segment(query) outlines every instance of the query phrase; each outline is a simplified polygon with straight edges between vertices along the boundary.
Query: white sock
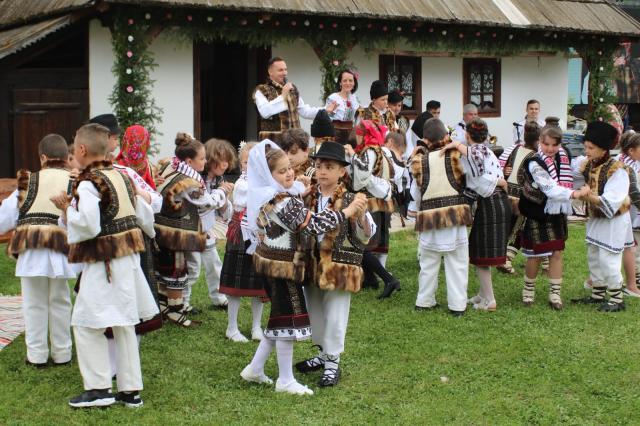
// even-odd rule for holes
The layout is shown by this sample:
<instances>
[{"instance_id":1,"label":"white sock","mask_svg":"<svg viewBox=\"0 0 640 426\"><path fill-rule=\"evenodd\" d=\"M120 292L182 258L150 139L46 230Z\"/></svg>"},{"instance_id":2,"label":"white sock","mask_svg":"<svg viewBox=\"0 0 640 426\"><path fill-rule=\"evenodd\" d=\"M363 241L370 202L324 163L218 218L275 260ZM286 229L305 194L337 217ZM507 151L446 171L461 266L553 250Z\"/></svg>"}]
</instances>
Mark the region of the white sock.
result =
<instances>
[{"instance_id":1,"label":"white sock","mask_svg":"<svg viewBox=\"0 0 640 426\"><path fill-rule=\"evenodd\" d=\"M274 342L271 340L266 338L261 340L259 345L253 358L250 364L252 372L257 375L261 375L264 374L264 367L274 347Z\"/></svg>"},{"instance_id":2,"label":"white sock","mask_svg":"<svg viewBox=\"0 0 640 426\"><path fill-rule=\"evenodd\" d=\"M234 334L239 331L237 321L239 309L242 300L238 297L228 296L228 305L227 309L228 317L227 335L230 336Z\"/></svg>"},{"instance_id":3,"label":"white sock","mask_svg":"<svg viewBox=\"0 0 640 426\"><path fill-rule=\"evenodd\" d=\"M264 305L259 297L253 297L252 300L252 330L257 329L261 329L261 322L263 310Z\"/></svg>"},{"instance_id":4,"label":"white sock","mask_svg":"<svg viewBox=\"0 0 640 426\"><path fill-rule=\"evenodd\" d=\"M115 341L113 338L108 338L107 340L109 356L110 365L111 371L111 375L112 377L117 374L116 350L116 346Z\"/></svg>"},{"instance_id":5,"label":"white sock","mask_svg":"<svg viewBox=\"0 0 640 426\"><path fill-rule=\"evenodd\" d=\"M476 271L480 284L480 296L489 301L494 301L495 298L492 286L492 280L491 271L490 267L482 267L476 266Z\"/></svg>"},{"instance_id":6,"label":"white sock","mask_svg":"<svg viewBox=\"0 0 640 426\"><path fill-rule=\"evenodd\" d=\"M289 340L277 340L276 345L277 359L279 371L279 375L278 380L285 386L295 380L293 373L293 341Z\"/></svg>"},{"instance_id":7,"label":"white sock","mask_svg":"<svg viewBox=\"0 0 640 426\"><path fill-rule=\"evenodd\" d=\"M336 369L337 371L339 364L340 360L340 356L339 355L335 356L324 354L323 357L325 363L324 366L325 370L328 369Z\"/></svg>"}]
</instances>

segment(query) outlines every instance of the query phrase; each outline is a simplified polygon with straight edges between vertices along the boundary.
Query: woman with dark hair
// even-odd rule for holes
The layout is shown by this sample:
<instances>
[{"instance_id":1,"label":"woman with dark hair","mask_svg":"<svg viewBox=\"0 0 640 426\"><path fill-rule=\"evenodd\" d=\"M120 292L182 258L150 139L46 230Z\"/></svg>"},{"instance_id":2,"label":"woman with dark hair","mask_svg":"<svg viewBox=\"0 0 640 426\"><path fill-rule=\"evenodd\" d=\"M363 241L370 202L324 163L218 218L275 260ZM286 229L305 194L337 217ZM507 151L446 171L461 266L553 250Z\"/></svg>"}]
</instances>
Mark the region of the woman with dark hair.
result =
<instances>
[{"instance_id":1,"label":"woman with dark hair","mask_svg":"<svg viewBox=\"0 0 640 426\"><path fill-rule=\"evenodd\" d=\"M338 74L337 92L331 94L327 99L327 105L334 102L338 105L330 115L336 134L336 141L344 145L348 142L349 135L352 130L356 112L360 106L359 102L355 94L358 87L358 80L356 75L352 70L345 69Z\"/></svg>"}]
</instances>

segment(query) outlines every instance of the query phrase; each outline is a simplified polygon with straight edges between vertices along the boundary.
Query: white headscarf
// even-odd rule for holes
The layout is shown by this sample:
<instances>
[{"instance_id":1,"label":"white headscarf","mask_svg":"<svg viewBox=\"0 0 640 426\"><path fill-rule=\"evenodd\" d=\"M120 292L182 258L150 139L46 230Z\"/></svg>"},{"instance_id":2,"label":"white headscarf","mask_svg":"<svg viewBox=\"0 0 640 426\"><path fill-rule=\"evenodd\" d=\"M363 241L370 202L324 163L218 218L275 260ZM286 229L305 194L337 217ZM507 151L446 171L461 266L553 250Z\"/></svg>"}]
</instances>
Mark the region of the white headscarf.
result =
<instances>
[{"instance_id":1,"label":"white headscarf","mask_svg":"<svg viewBox=\"0 0 640 426\"><path fill-rule=\"evenodd\" d=\"M303 184L296 180L291 188L286 189L273 178L266 159L266 147L277 150L281 149L277 144L266 138L249 152L247 171L248 188L247 209L246 213L248 226L255 234L258 229L257 223L257 219L262 208L266 203L273 199L276 194L285 192L295 196L302 194L305 189ZM255 249L256 243L255 239L246 253L252 254Z\"/></svg>"}]
</instances>

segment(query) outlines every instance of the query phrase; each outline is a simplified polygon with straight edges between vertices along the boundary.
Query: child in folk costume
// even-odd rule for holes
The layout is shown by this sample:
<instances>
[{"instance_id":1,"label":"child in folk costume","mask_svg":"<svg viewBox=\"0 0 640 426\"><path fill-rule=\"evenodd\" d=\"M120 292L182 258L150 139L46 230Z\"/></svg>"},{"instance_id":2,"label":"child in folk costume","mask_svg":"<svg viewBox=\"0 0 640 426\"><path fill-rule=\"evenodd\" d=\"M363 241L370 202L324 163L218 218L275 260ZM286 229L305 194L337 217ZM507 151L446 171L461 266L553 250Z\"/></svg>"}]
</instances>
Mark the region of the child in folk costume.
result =
<instances>
[{"instance_id":1,"label":"child in folk costume","mask_svg":"<svg viewBox=\"0 0 640 426\"><path fill-rule=\"evenodd\" d=\"M404 152L406 151L406 140L403 134L396 132L388 132L385 137L385 142L383 151L391 160L394 171L393 183L394 187L393 189L394 197L397 202L399 211L401 218L406 218L410 197L409 193L410 187L410 173L406 163L403 159Z\"/></svg>"},{"instance_id":2,"label":"child in folk costume","mask_svg":"<svg viewBox=\"0 0 640 426\"><path fill-rule=\"evenodd\" d=\"M385 298L390 297L393 291L400 290L400 282L385 269L385 265L388 254L389 240L390 217L395 208L392 198L393 193L390 181L394 178L391 160L384 153L382 149L387 128L369 120L362 120L355 126L356 146L355 151L350 145L344 148L351 158L351 165L349 169L349 176L351 183L351 188L356 192L363 192L367 196L368 210L376 223L376 234L371 237L368 246L363 255L364 281L364 287L377 288L376 274L384 281L384 288L379 298Z\"/></svg>"},{"instance_id":3,"label":"child in folk costume","mask_svg":"<svg viewBox=\"0 0 640 426\"><path fill-rule=\"evenodd\" d=\"M224 223L230 219L232 212L232 205L227 198L233 189L233 184L224 180L224 172L235 167L236 159L235 149L228 141L219 139L210 139L205 145L207 164L205 168L204 178L206 185L206 189L213 201L212 209L208 214L201 216L203 228L207 233L206 246L204 252L192 251L187 253L187 264L189 272L189 278L183 294L186 313L196 314L197 312L190 304L191 290L193 285L199 278L202 264L204 264L206 282L208 289L208 294L214 309L227 309L227 297L219 291L222 263L216 248L216 237L214 231L215 222L219 217Z\"/></svg>"},{"instance_id":4,"label":"child in folk costume","mask_svg":"<svg viewBox=\"0 0 640 426\"><path fill-rule=\"evenodd\" d=\"M527 159L533 157L538 150L538 141L540 137L541 128L536 121L527 121L524 126L524 132L523 141L506 148L499 158L500 166L503 170L504 176L507 180L509 197L511 201L512 210L511 229L508 242L507 251L507 258L504 264L497 267L500 272L511 274L516 274L512 264L513 260L520 250L520 243L522 226L524 223L524 217L519 213L518 204L522 190L522 185L518 182L520 174L524 173L524 169L522 166Z\"/></svg>"},{"instance_id":5,"label":"child in folk costume","mask_svg":"<svg viewBox=\"0 0 640 426\"><path fill-rule=\"evenodd\" d=\"M375 224L367 211L362 211L361 215L341 224L338 228L316 237L317 242L311 246L313 265L309 267L310 277L304 289L307 306L313 332L312 340L321 349L317 356L295 364L298 371L305 373L320 369L324 370L319 382L319 386L332 386L337 384L341 375L339 366L340 356L343 351L349 314L351 293L359 292L362 278L362 253L369 238L375 231ZM318 184L305 199L306 206L310 211L318 213L328 208L337 212L348 205L356 198L355 194L349 192L341 181L347 172L346 168L349 164L345 159L344 147L336 142L325 142L314 155Z\"/></svg>"},{"instance_id":6,"label":"child in folk costume","mask_svg":"<svg viewBox=\"0 0 640 426\"><path fill-rule=\"evenodd\" d=\"M253 253L256 272L266 278L266 291L271 300L271 310L268 325L264 332L265 337L260 343L252 361L240 374L245 381L271 384L272 380L264 374L264 366L272 350L276 348L279 373L275 391L309 396L314 392L294 379L292 362L294 341L310 338L311 331L302 286L305 274L305 241L309 236L325 233L337 228L341 223L363 210L365 201L359 198L339 212L328 209L319 213L313 213L305 208L300 196L306 189L300 182L294 182L294 175L287 156L275 143L265 140L249 152L248 174L249 192L247 208L247 222L256 233L260 229L261 236L247 251Z\"/></svg>"},{"instance_id":7,"label":"child in folk costume","mask_svg":"<svg viewBox=\"0 0 640 426\"><path fill-rule=\"evenodd\" d=\"M0 204L0 234L16 229L8 248L10 254L17 257L16 276L20 277L23 301L23 311L27 352L26 363L40 368L47 366L49 354L55 366L70 363L72 355L72 343L70 330L71 302L67 279L75 278L76 274L67 261L68 247L66 230L58 225L58 219L62 212L50 201L51 197L70 190L70 178L67 166L68 149L64 138L56 134L49 134L40 141L38 148L42 170L32 173L21 169L17 175L18 189ZM51 348L48 343L48 334L50 334Z\"/></svg>"},{"instance_id":8,"label":"child in folk costume","mask_svg":"<svg viewBox=\"0 0 640 426\"><path fill-rule=\"evenodd\" d=\"M479 294L469 299L475 309L489 311L496 311L496 300L493 292L491 272L490 267L504 264L506 257L506 247L511 218L511 203L507 194L507 182L504 178L497 159L491 150L484 144L488 137L488 128L485 121L477 118L469 122L466 127L466 145L456 141L444 148L454 147L463 154L463 163L466 179L466 185L472 197L476 199L476 207L469 239L469 262L475 266L480 284Z\"/></svg>"},{"instance_id":9,"label":"child in folk costume","mask_svg":"<svg viewBox=\"0 0 640 426\"><path fill-rule=\"evenodd\" d=\"M562 255L568 235L567 222L567 215L572 213L571 200L580 197L586 190L573 191L573 179L569 158L561 146L562 132L559 127L547 125L543 128L537 153L523 161L524 172L519 177L519 183L523 186L519 202L519 211L525 217L521 239L522 252L527 258L524 277L524 285L522 293L522 300L525 306L530 306L534 303L536 278L542 257L549 257L549 305L556 310L561 310L563 306L560 292L562 281Z\"/></svg>"},{"instance_id":10,"label":"child in folk costume","mask_svg":"<svg viewBox=\"0 0 640 426\"><path fill-rule=\"evenodd\" d=\"M388 107L388 94L387 87L384 82L380 80L377 80L372 83L370 89L370 96L371 102L368 107L360 107L356 112L356 124L361 121L368 120L375 122L377 125L382 126L390 130L397 130L397 125L395 117L393 113Z\"/></svg>"},{"instance_id":11,"label":"child in folk costume","mask_svg":"<svg viewBox=\"0 0 640 426\"><path fill-rule=\"evenodd\" d=\"M283 131L281 140L278 145L286 152L290 160L291 166L294 170L294 174L296 178L303 176L312 177L314 170L312 161L309 158L309 134L302 129L296 128Z\"/></svg>"},{"instance_id":12,"label":"child in folk costume","mask_svg":"<svg viewBox=\"0 0 640 426\"><path fill-rule=\"evenodd\" d=\"M206 188L206 183L200 173L204 170L206 162L205 147L201 142L184 133L177 133L175 156L160 169L160 176L163 182L158 188L164 200L161 212L155 215L156 241L160 249L156 254L155 263L160 307L165 318L178 325L185 327L200 324L187 318L184 308L183 292L188 280L188 271L186 257L188 252L203 252L206 248L207 234L204 229L201 216L211 216L215 203Z\"/></svg>"},{"instance_id":13,"label":"child in folk costume","mask_svg":"<svg viewBox=\"0 0 640 426\"><path fill-rule=\"evenodd\" d=\"M621 262L623 249L634 246L631 218L628 212L630 207L629 190L630 185L629 174L622 163L611 158L609 150L614 147L618 132L612 125L599 121L588 123L584 139L586 160L579 166L587 184L582 188L587 190L579 197L586 201L589 218L586 228L586 238L589 269L592 282L592 292L590 297L572 300L577 303L599 304L598 310L606 312L617 312L625 309L622 290ZM609 293L609 300L604 299L607 292Z\"/></svg>"},{"instance_id":14,"label":"child in folk costume","mask_svg":"<svg viewBox=\"0 0 640 426\"><path fill-rule=\"evenodd\" d=\"M448 306L452 315L461 316L466 311L469 255L467 231L466 227L472 224L471 208L468 199L464 194L466 185L462 158L458 150L440 152L445 146L448 139L448 132L441 120L433 118L425 122L423 133L428 152L415 154L411 163L411 168L414 180L411 187L411 194L416 203L417 213L415 230L419 232L420 270L418 281L419 288L415 306L416 311L429 310L437 307L436 296L441 258L444 258Z\"/></svg>"},{"instance_id":15,"label":"child in folk costume","mask_svg":"<svg viewBox=\"0 0 640 426\"><path fill-rule=\"evenodd\" d=\"M227 338L234 342L248 342L247 338L239 331L237 319L241 301L241 297L251 297L252 318L251 339L261 341L263 334L261 327L261 320L263 309L263 299L267 297L263 284L263 280L256 276L254 268L252 255L245 253L252 240L251 230L247 227L246 216L248 189L247 170L249 152L256 146L257 142L242 142L239 153L240 163L242 172L235 184L233 191L233 213L227 232L226 250L220 278L220 292L226 295L228 300L228 323L226 333ZM283 134L283 139L286 139L287 130Z\"/></svg>"},{"instance_id":16,"label":"child in folk costume","mask_svg":"<svg viewBox=\"0 0 640 426\"><path fill-rule=\"evenodd\" d=\"M63 211L62 220L67 226L70 262L83 263L82 280L72 316L79 368L83 379L85 392L69 401L72 407L108 406L117 401L135 407L143 405L139 393L143 389L138 345L134 327L141 319L150 319L159 312L140 266L139 252L145 249L142 231L153 237L153 211L145 199L137 194L129 178L112 167L110 162L104 160L107 150L109 129L97 124L88 124L78 130L75 137L75 157L84 169L77 179L73 189L74 205L70 207L66 191L51 199ZM115 399L111 391L112 379L105 330L111 326L116 343L118 371L117 378L118 394Z\"/></svg>"}]
</instances>

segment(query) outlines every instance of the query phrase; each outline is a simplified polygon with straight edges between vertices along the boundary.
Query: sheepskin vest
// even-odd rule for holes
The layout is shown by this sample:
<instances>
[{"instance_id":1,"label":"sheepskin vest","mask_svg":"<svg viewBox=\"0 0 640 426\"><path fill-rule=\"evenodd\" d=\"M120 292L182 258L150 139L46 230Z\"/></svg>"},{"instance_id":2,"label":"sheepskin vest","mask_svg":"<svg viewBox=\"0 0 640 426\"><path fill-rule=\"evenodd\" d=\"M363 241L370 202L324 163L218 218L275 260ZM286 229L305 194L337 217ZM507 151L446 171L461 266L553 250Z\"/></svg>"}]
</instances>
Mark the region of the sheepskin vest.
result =
<instances>
[{"instance_id":1,"label":"sheepskin vest","mask_svg":"<svg viewBox=\"0 0 640 426\"><path fill-rule=\"evenodd\" d=\"M197 206L177 197L186 190L194 198L198 198L205 193L198 181L177 171L170 162L161 169L160 174L165 180L158 188L158 192L163 196L163 203L160 213L155 214L155 221L156 241L160 247L175 251L204 251L206 246L206 234L203 230Z\"/></svg>"},{"instance_id":2,"label":"sheepskin vest","mask_svg":"<svg viewBox=\"0 0 640 426\"><path fill-rule=\"evenodd\" d=\"M311 261L308 267L309 271L307 275L313 284L323 290L328 291L340 290L355 293L360 290L363 275L362 266L362 254L366 246L355 235L355 230L350 219L341 224L335 229L324 234L322 241L314 246L316 250L312 250ZM355 194L346 190L345 186L340 184L332 196L330 203L332 210L340 211L349 206L354 201ZM320 196L319 191L314 191L305 199L305 203L310 210L317 211L317 201Z\"/></svg>"},{"instance_id":3,"label":"sheepskin vest","mask_svg":"<svg viewBox=\"0 0 640 426\"><path fill-rule=\"evenodd\" d=\"M396 126L396 122L393 114L389 109L382 115L371 103L367 108L363 107L359 108L356 112L356 118L359 120L370 120L380 125L386 126L389 131L394 130Z\"/></svg>"},{"instance_id":4,"label":"sheepskin vest","mask_svg":"<svg viewBox=\"0 0 640 426\"><path fill-rule=\"evenodd\" d=\"M135 198L133 184L127 176L113 168L110 161L101 161L90 164L78 177L73 190L74 199L78 200L77 187L82 181L89 181L97 188L100 198L100 222L101 230L97 237L93 239L70 245L69 252L69 260L73 263L85 262L89 263L107 261L144 251L145 246L142 232L137 224L135 209Z\"/></svg>"},{"instance_id":5,"label":"sheepskin vest","mask_svg":"<svg viewBox=\"0 0 640 426\"><path fill-rule=\"evenodd\" d=\"M519 214L518 204L522 191L522 184L518 182L520 178L524 174L524 170L522 166L525 160L531 158L536 152L523 146L520 146L515 148L509 157L506 162L505 167L511 167L512 171L507 179L508 187L508 193L512 206L512 210L514 214Z\"/></svg>"},{"instance_id":6,"label":"sheepskin vest","mask_svg":"<svg viewBox=\"0 0 640 426\"><path fill-rule=\"evenodd\" d=\"M626 166L622 163L612 158L610 158L603 163L594 167L590 161L586 161L582 171L585 181L589 186L593 190L597 189L597 193L599 196L603 195L605 186L608 180L616 171L622 168L626 170ZM600 218L606 217L602 211L595 205L591 203L587 203L587 210L589 217ZM613 216L618 216L624 214L630 210L630 198L627 196L623 203Z\"/></svg>"},{"instance_id":7,"label":"sheepskin vest","mask_svg":"<svg viewBox=\"0 0 640 426\"><path fill-rule=\"evenodd\" d=\"M58 219L62 213L53 203L50 198L58 195L62 192L71 193L71 181L66 162L62 160L48 160L40 171L32 173L26 170L20 170L17 174L19 215L17 225L9 245L8 250L11 255L17 256L26 250L47 248L66 255L69 251L66 230L58 225Z\"/></svg>"},{"instance_id":8,"label":"sheepskin vest","mask_svg":"<svg viewBox=\"0 0 640 426\"><path fill-rule=\"evenodd\" d=\"M291 117L291 111L285 110L268 118L263 118L258 112L259 124L259 140L269 139L278 143L281 141L283 131L290 128L299 127L299 125L293 125L293 123L299 123L297 108L293 113L297 117ZM260 91L268 101L272 101L282 94L282 89L276 86L270 81L265 84L257 85L256 91ZM295 87L289 92L290 102L293 105L298 105L299 101L299 92ZM255 99L255 92L254 93L254 101Z\"/></svg>"},{"instance_id":9,"label":"sheepskin vest","mask_svg":"<svg viewBox=\"0 0 640 426\"><path fill-rule=\"evenodd\" d=\"M309 244L301 232L292 232L283 224L294 223L294 219L300 217L304 207L302 203L290 204L286 208L276 212L275 217L272 213L277 204L292 196L290 194L282 193L275 196L268 204L264 206L258 218L258 226L265 231L256 248L253 258L256 273L273 279L283 279L299 283L304 282L306 257L305 248Z\"/></svg>"},{"instance_id":10,"label":"sheepskin vest","mask_svg":"<svg viewBox=\"0 0 640 426\"><path fill-rule=\"evenodd\" d=\"M473 223L469 201L463 194L466 183L463 168L460 162L460 153L456 151L447 151L443 157L438 150L423 155L419 153L414 159L411 165L413 175L421 189L422 196L419 202L416 224L416 231L420 232L463 225L468 226Z\"/></svg>"},{"instance_id":11,"label":"sheepskin vest","mask_svg":"<svg viewBox=\"0 0 640 426\"><path fill-rule=\"evenodd\" d=\"M372 175L385 180L391 182L394 177L394 169L390 158L386 156L380 146L368 146L361 151L358 155L365 159L367 158L367 151L372 150L376 156L376 160L372 171ZM363 190L367 197L367 208L369 212L382 212L393 213L395 210L394 204L392 199L388 200L384 200L375 197L367 191Z\"/></svg>"}]
</instances>

